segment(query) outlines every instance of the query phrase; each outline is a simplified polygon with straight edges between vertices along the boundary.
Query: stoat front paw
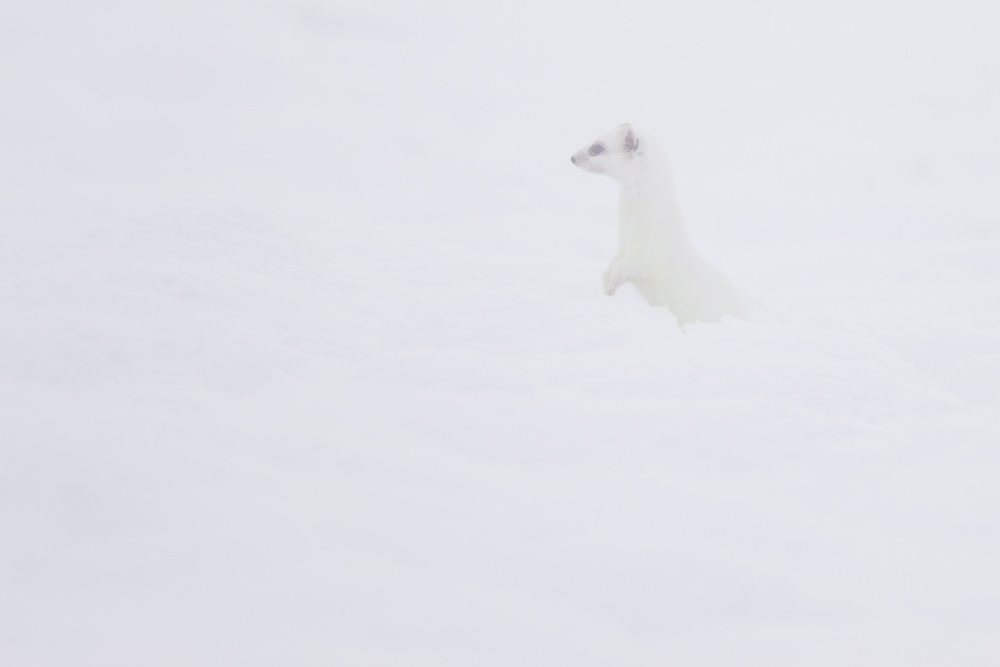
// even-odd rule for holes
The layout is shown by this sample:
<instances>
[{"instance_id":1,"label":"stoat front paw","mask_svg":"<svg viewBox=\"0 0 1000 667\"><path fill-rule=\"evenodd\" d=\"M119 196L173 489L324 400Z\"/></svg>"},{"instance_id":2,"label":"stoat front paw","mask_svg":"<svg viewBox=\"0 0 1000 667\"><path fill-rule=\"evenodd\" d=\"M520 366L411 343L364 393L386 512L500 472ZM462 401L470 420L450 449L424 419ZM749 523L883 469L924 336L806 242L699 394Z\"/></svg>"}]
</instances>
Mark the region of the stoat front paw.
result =
<instances>
[{"instance_id":1,"label":"stoat front paw","mask_svg":"<svg viewBox=\"0 0 1000 667\"><path fill-rule=\"evenodd\" d=\"M606 295L613 296L619 287L626 282L626 278L620 271L616 271L614 265L610 265L603 276L604 291Z\"/></svg>"}]
</instances>

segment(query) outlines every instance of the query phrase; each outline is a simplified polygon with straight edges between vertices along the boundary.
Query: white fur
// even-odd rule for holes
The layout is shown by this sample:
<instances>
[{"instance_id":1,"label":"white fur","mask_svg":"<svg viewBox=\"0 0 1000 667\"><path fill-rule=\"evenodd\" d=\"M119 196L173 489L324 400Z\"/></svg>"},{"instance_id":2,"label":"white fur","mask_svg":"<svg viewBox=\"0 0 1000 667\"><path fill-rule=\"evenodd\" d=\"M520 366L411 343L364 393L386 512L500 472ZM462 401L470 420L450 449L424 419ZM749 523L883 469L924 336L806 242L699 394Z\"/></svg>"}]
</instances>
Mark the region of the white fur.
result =
<instances>
[{"instance_id":1,"label":"white fur","mask_svg":"<svg viewBox=\"0 0 1000 667\"><path fill-rule=\"evenodd\" d=\"M695 321L718 322L724 314L745 319L744 308L730 280L698 252L689 238L677 201L672 173L665 152L645 134L639 134L627 123L591 142L571 157L574 164L584 170L613 177L620 185L618 249L603 276L605 293L612 296L623 283L630 282L652 306L666 305L677 318L680 326Z\"/></svg>"}]
</instances>

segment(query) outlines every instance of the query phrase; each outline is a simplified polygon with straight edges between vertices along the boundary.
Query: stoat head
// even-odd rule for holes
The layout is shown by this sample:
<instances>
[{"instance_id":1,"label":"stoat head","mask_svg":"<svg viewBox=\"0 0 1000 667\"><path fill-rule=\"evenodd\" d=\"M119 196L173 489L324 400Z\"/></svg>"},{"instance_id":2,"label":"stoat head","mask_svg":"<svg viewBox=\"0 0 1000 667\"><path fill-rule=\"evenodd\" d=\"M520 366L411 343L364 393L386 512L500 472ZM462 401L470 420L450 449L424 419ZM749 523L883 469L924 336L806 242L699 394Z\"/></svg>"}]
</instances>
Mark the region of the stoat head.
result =
<instances>
[{"instance_id":1,"label":"stoat head","mask_svg":"<svg viewBox=\"0 0 1000 667\"><path fill-rule=\"evenodd\" d=\"M635 172L644 161L645 145L630 124L626 123L594 140L571 157L571 162L580 168L593 173L604 174L617 179L627 177Z\"/></svg>"}]
</instances>

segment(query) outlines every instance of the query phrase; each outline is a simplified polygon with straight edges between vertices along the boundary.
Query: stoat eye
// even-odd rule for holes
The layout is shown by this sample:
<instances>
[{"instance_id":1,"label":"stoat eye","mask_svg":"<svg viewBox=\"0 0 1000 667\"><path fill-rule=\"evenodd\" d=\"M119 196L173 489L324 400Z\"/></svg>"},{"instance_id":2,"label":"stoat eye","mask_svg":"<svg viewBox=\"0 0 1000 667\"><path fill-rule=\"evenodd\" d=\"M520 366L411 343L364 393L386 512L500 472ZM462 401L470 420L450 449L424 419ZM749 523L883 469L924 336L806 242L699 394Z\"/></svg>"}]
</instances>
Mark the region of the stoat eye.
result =
<instances>
[{"instance_id":1,"label":"stoat eye","mask_svg":"<svg viewBox=\"0 0 1000 667\"><path fill-rule=\"evenodd\" d=\"M591 155L598 155L604 152L604 148L601 144L596 144L591 147L589 151Z\"/></svg>"}]
</instances>

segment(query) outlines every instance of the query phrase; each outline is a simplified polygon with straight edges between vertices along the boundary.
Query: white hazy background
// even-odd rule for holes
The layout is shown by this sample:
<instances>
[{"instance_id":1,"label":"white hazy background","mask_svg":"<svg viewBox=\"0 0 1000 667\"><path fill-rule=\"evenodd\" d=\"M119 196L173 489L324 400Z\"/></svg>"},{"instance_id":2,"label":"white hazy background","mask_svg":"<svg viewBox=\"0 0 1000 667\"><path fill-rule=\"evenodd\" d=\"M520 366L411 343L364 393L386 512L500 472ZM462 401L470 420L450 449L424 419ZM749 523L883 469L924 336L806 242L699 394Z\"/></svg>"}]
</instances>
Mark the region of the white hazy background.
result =
<instances>
[{"instance_id":1,"label":"white hazy background","mask_svg":"<svg viewBox=\"0 0 1000 667\"><path fill-rule=\"evenodd\" d=\"M997 2L369 3L185 0L142 2L0 2L0 663L5 665L686 666L998 665L1000 658L1000 9ZM672 155L682 205L694 240L738 284L785 308L786 322L677 326L667 310L649 308L630 286L608 299L599 278L615 247L616 184L573 169L568 156L601 133L627 120L656 135Z\"/></svg>"}]
</instances>

